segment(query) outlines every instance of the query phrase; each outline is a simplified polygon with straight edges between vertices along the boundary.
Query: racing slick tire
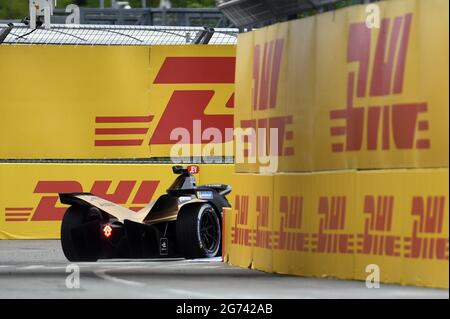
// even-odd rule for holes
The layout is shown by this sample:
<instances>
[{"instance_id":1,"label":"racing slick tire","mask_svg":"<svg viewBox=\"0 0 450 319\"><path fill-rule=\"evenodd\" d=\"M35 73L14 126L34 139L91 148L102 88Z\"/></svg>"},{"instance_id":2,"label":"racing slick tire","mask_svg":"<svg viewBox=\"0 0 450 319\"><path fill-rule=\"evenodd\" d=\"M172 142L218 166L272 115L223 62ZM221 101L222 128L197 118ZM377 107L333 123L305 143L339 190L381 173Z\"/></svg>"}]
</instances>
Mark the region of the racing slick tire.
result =
<instances>
[{"instance_id":1,"label":"racing slick tire","mask_svg":"<svg viewBox=\"0 0 450 319\"><path fill-rule=\"evenodd\" d=\"M73 235L73 229L91 224L91 223L85 221L88 214L88 210L82 207L72 206L66 210L62 220L61 231L61 243L64 254L68 260L74 262L81 261L97 261L99 256L98 247L95 242L92 242L89 249L83 249L84 246L78 245Z\"/></svg>"},{"instance_id":2,"label":"racing slick tire","mask_svg":"<svg viewBox=\"0 0 450 319\"><path fill-rule=\"evenodd\" d=\"M176 240L178 249L184 257L189 259L198 258L215 257L218 253L221 247L221 227L218 215L214 209L210 204L202 204L200 205L188 205L182 208L179 213L176 224Z\"/></svg>"}]
</instances>

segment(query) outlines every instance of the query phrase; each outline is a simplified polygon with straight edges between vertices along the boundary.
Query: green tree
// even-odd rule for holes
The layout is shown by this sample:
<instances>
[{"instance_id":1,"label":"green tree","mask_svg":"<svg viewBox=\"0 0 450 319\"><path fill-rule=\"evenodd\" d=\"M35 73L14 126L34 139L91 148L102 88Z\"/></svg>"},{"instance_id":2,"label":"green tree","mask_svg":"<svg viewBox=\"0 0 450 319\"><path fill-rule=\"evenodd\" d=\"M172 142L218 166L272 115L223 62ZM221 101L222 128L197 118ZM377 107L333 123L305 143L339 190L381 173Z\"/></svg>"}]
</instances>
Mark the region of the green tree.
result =
<instances>
[{"instance_id":1,"label":"green tree","mask_svg":"<svg viewBox=\"0 0 450 319\"><path fill-rule=\"evenodd\" d=\"M4 0L0 0L0 19L21 19L26 17L29 16L28 4L28 0L10 0L8 1Z\"/></svg>"}]
</instances>

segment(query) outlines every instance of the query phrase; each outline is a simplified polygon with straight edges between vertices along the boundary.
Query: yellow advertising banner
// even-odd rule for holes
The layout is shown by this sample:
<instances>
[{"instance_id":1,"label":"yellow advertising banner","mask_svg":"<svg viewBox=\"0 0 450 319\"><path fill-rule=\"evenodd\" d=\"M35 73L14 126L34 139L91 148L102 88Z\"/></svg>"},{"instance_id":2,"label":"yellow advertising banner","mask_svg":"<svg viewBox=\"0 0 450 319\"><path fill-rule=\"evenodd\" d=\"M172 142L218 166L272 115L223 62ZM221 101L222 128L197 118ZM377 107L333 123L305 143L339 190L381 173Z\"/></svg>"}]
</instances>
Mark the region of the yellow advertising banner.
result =
<instances>
[{"instance_id":1,"label":"yellow advertising banner","mask_svg":"<svg viewBox=\"0 0 450 319\"><path fill-rule=\"evenodd\" d=\"M300 174L296 176L285 174L277 174L274 181L274 191L273 198L274 202L273 217L273 267L277 272L285 274L296 274L313 275L310 266L310 262L308 259L310 255L307 245L309 245L309 234L313 232L312 224L310 219L302 218L305 213L312 210L312 200L305 199L311 199L312 195L313 178L311 174Z\"/></svg>"},{"instance_id":2,"label":"yellow advertising banner","mask_svg":"<svg viewBox=\"0 0 450 319\"><path fill-rule=\"evenodd\" d=\"M172 172L171 165L165 164L45 164L28 163L24 164L0 164L0 239L35 239L60 238L60 221L67 207L59 202L58 192L90 192L133 210L138 210L157 198L164 193L176 177ZM200 169L196 178L198 184L220 183L231 184L233 165L225 164L221 165L199 165Z\"/></svg>"},{"instance_id":3,"label":"yellow advertising banner","mask_svg":"<svg viewBox=\"0 0 450 319\"><path fill-rule=\"evenodd\" d=\"M156 46L150 48L150 66L148 100L147 104L151 106L150 112L153 117L150 126L148 143L151 156L167 156L171 154L171 147L176 143L190 146L190 156L233 156L232 148L226 155L226 144L232 147L233 141L233 120L234 98L235 64L235 46L220 45L208 46ZM187 155L180 153L175 153L180 156Z\"/></svg>"},{"instance_id":4,"label":"yellow advertising banner","mask_svg":"<svg viewBox=\"0 0 450 319\"><path fill-rule=\"evenodd\" d=\"M227 211L224 233L225 239L225 260L232 264L285 274L322 277L329 276L343 279L378 280L384 283L397 283L420 286L448 288L449 246L448 169L398 169L394 170L350 171L264 175L245 173L234 173L233 183L243 187L236 187L233 197L235 201L232 210ZM266 195L267 207L273 207L266 218L269 228L258 228L257 220L262 216L257 203ZM265 231L263 243L257 248L256 236L248 236L248 240L233 240L237 234L257 234L261 229ZM241 202L242 198L247 198L243 207ZM241 218L243 210L247 214ZM273 260L267 259L272 254Z\"/></svg>"},{"instance_id":5,"label":"yellow advertising banner","mask_svg":"<svg viewBox=\"0 0 450 319\"><path fill-rule=\"evenodd\" d=\"M255 258L261 268L271 272L271 251L260 247L257 250L256 237L257 222L261 222L260 215L261 206L257 208L256 197L262 195L266 198L272 198L273 176L260 176L253 174L232 174L232 182L233 190L231 194L231 202L232 208L225 211L224 217L225 221L224 235L225 259L232 264L238 265L242 267L255 268ZM269 222L266 215L261 228L266 233L270 229ZM264 211L268 211L266 204Z\"/></svg>"},{"instance_id":6,"label":"yellow advertising banner","mask_svg":"<svg viewBox=\"0 0 450 319\"><path fill-rule=\"evenodd\" d=\"M307 261L307 269L308 273L314 276L333 276L344 279L353 279L353 244L351 240L352 236L358 231L351 215L354 211L354 203L352 198L355 188L355 176L354 172L348 172L324 173L318 173L313 175L312 184L312 195L310 199L312 202L312 210L306 213L304 218L309 220L310 225L312 232L310 235L310 248L311 254ZM291 182L286 185L296 185Z\"/></svg>"},{"instance_id":7,"label":"yellow advertising banner","mask_svg":"<svg viewBox=\"0 0 450 319\"><path fill-rule=\"evenodd\" d=\"M356 173L357 185L355 196L356 209L353 217L358 227L355 266L355 278L364 280L368 275L364 268L373 263L379 267L381 282L397 282L422 286L444 287L448 289L449 278L448 265L449 249L449 180L448 169L419 169L415 170L399 170L381 172L369 171Z\"/></svg>"},{"instance_id":8,"label":"yellow advertising banner","mask_svg":"<svg viewBox=\"0 0 450 319\"><path fill-rule=\"evenodd\" d=\"M358 5L302 19L282 23L254 31L252 35L239 35L237 65L243 64L240 59L253 66L236 70L236 78L240 80L236 95L240 97L236 104L235 127L241 127L247 124L262 128L264 116L269 118L269 126L278 129L277 152L279 159L278 172L299 172L335 169L410 168L448 167L449 99L448 0L394 0L376 3L379 9L379 26L374 21L375 17L366 11L366 5ZM237 165L237 172L258 172L259 165ZM252 53L242 52L241 48L251 48Z\"/></svg>"},{"instance_id":9,"label":"yellow advertising banner","mask_svg":"<svg viewBox=\"0 0 450 319\"><path fill-rule=\"evenodd\" d=\"M288 23L289 31L286 41L288 44L286 48L288 64L286 86L286 90L287 100L285 109L287 118L286 122L285 132L279 140L283 145L287 145L288 149L279 158L279 171L298 171L300 167L304 171L313 171L314 155L312 151L315 141L314 134L315 112L316 108L315 101L315 72L316 62L315 41L310 41L315 38L316 26L315 17L309 17L303 19L295 20Z\"/></svg>"},{"instance_id":10,"label":"yellow advertising banner","mask_svg":"<svg viewBox=\"0 0 450 319\"><path fill-rule=\"evenodd\" d=\"M224 141L232 142L232 136L225 139L225 128L233 128L235 47L223 45L187 46L44 46L0 46L0 93L2 102L0 108L0 158L32 159L37 158L129 158L169 157L172 144L211 144L215 146L208 155L223 155ZM172 130L177 129L174 133L171 140ZM214 132L206 131L210 127Z\"/></svg>"},{"instance_id":11,"label":"yellow advertising banner","mask_svg":"<svg viewBox=\"0 0 450 319\"><path fill-rule=\"evenodd\" d=\"M236 64L235 85L238 89L235 94L235 105L241 106L234 109L234 125L236 128L243 127L251 127L251 122L244 122L252 119L252 108L250 107L252 102L252 86L248 84L253 82L253 68L252 64L253 58L253 54L254 32L247 32L239 35L240 42L236 49ZM248 158L248 152L253 150L246 148L245 150L243 143L248 140L242 135L238 135L235 137L236 145L240 145L244 149L237 148L235 165L236 171L250 172L252 164L247 160L243 160Z\"/></svg>"}]
</instances>

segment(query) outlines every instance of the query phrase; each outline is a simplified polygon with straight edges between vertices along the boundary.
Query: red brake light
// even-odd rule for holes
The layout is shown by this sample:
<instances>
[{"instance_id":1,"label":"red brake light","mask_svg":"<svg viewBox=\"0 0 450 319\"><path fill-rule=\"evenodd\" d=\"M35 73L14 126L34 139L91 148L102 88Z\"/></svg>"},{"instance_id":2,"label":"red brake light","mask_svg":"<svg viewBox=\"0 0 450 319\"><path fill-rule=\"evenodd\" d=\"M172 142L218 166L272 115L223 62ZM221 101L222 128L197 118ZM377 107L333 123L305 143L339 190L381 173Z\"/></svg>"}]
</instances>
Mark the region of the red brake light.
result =
<instances>
[{"instance_id":1,"label":"red brake light","mask_svg":"<svg viewBox=\"0 0 450 319\"><path fill-rule=\"evenodd\" d=\"M103 233L105 237L109 238L111 236L112 232L112 227L109 225L105 225L103 228Z\"/></svg>"}]
</instances>

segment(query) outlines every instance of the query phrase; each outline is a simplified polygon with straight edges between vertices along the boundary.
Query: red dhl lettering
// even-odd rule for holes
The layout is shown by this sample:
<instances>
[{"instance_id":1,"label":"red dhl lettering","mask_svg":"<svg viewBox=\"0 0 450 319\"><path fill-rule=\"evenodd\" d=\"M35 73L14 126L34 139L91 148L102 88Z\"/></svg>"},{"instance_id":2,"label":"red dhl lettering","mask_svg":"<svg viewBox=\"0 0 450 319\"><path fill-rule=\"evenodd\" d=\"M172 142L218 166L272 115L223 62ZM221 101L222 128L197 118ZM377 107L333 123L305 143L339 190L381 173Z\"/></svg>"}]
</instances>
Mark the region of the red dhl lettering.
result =
<instances>
[{"instance_id":1,"label":"red dhl lettering","mask_svg":"<svg viewBox=\"0 0 450 319\"><path fill-rule=\"evenodd\" d=\"M314 248L312 250L313 252L324 253L353 253L354 238L353 234L324 233L320 230L319 233L312 234L312 244Z\"/></svg>"},{"instance_id":2,"label":"red dhl lettering","mask_svg":"<svg viewBox=\"0 0 450 319\"><path fill-rule=\"evenodd\" d=\"M249 196L247 195L236 195L235 198L235 208L234 208L237 213L235 219L236 223L240 225L247 225L248 221L249 201Z\"/></svg>"},{"instance_id":3,"label":"red dhl lettering","mask_svg":"<svg viewBox=\"0 0 450 319\"><path fill-rule=\"evenodd\" d=\"M254 246L260 248L268 248L268 249L272 248L272 232L269 230L265 230L258 229L254 230Z\"/></svg>"},{"instance_id":4,"label":"red dhl lettering","mask_svg":"<svg viewBox=\"0 0 450 319\"><path fill-rule=\"evenodd\" d=\"M265 229L260 228L269 228L270 197L268 196L256 196L256 211L257 215L256 219L255 242L255 247L266 248L272 248L272 231Z\"/></svg>"},{"instance_id":5,"label":"red dhl lettering","mask_svg":"<svg viewBox=\"0 0 450 319\"><path fill-rule=\"evenodd\" d=\"M83 192L83 187L78 181L39 181L36 186L34 192L36 194L52 194L51 196L42 196L31 219L33 221L42 221L61 220L67 207L58 207L57 204L59 200L58 196L53 194L63 192ZM113 181L95 181L92 186L90 192L98 196L114 202L118 204L126 204L135 188L137 181L120 181L115 190L111 193L108 191ZM141 181L131 204L134 205L146 204L150 202L159 184L159 181ZM130 207L130 209L136 210L143 207Z\"/></svg>"},{"instance_id":6,"label":"red dhl lettering","mask_svg":"<svg viewBox=\"0 0 450 319\"><path fill-rule=\"evenodd\" d=\"M400 254L399 250L401 246L400 241L400 236L377 234L371 234L370 231L390 231L392 226L393 208L394 200L394 196L372 196L368 195L365 197L364 208L364 213L368 215L365 221L365 229L363 234L358 234L357 237L362 241L356 242L359 247L358 252L360 253L376 255L399 256Z\"/></svg>"},{"instance_id":7,"label":"red dhl lettering","mask_svg":"<svg viewBox=\"0 0 450 319\"><path fill-rule=\"evenodd\" d=\"M232 228L231 240L233 244L248 246L251 246L252 234L252 230L248 228L243 228L247 226L248 222L249 204L249 195L238 195L238 193L235 197L234 209L237 213L234 219L234 225Z\"/></svg>"},{"instance_id":8,"label":"red dhl lettering","mask_svg":"<svg viewBox=\"0 0 450 319\"><path fill-rule=\"evenodd\" d=\"M191 84L226 83L230 84L234 83L235 71L235 57L167 57L161 67L154 81L155 84Z\"/></svg>"},{"instance_id":9,"label":"red dhl lettering","mask_svg":"<svg viewBox=\"0 0 450 319\"><path fill-rule=\"evenodd\" d=\"M405 257L410 258L432 259L445 260L449 260L449 239L444 237L436 238L424 238L420 237L415 233L413 233L413 236L404 238Z\"/></svg>"},{"instance_id":10,"label":"red dhl lettering","mask_svg":"<svg viewBox=\"0 0 450 319\"><path fill-rule=\"evenodd\" d=\"M247 246L254 246L260 248L285 250L301 252L330 253L340 253L351 254L355 252L359 254L397 257L402 256L410 258L448 260L449 250L449 239L443 235L443 229L445 214L445 196L415 196L412 200L411 214L414 218L412 228L412 236L402 236L391 234L395 212L394 208L395 200L394 195L365 195L361 211L364 215L363 232L355 234L345 233L346 196L323 196L319 198L319 229L317 233L301 232L303 204L303 198L299 196L281 196L279 201L280 207L279 231L272 232L267 229L261 229L262 225L268 225L266 214L268 205L263 204L265 196L256 196L257 214L256 229L248 228L248 196L236 195L235 201L240 207L235 217L235 223L232 229L232 244Z\"/></svg>"},{"instance_id":11,"label":"red dhl lettering","mask_svg":"<svg viewBox=\"0 0 450 319\"><path fill-rule=\"evenodd\" d=\"M334 110L330 112L330 120L337 120L344 119L346 124L343 126L334 126L330 128L330 136L335 137L345 135L345 143L332 143L332 152L359 151L363 149L363 139L365 123L367 123L365 131L366 139L365 150L389 150L395 148L390 144L392 139L396 149L402 150L413 149L427 149L431 147L429 139L416 137L418 131L422 132L428 130L428 121L424 120L419 120L419 114L427 112L427 103L412 103L410 104L399 104L383 106L372 106L367 109L360 107L350 107L346 109ZM380 126L381 128L381 139L379 138L380 134Z\"/></svg>"},{"instance_id":12,"label":"red dhl lettering","mask_svg":"<svg viewBox=\"0 0 450 319\"><path fill-rule=\"evenodd\" d=\"M235 222L235 226L232 227L232 236L231 238L232 244L247 246L251 246L251 238L252 238L251 234L252 230L251 229L247 229L240 227L236 226Z\"/></svg>"},{"instance_id":13,"label":"red dhl lettering","mask_svg":"<svg viewBox=\"0 0 450 319\"><path fill-rule=\"evenodd\" d=\"M383 96L402 93L407 52L410 31L412 20L412 14L406 14L406 15L393 18L394 22L391 29L391 23L392 19L386 17L382 20L380 29L378 35L376 50L373 65L372 76L370 90L370 96ZM367 87L369 68L371 57L371 29L366 27L365 22L350 24L347 57L347 63L359 63L359 74L357 80L357 97L365 97L367 93ZM390 36L389 47L387 44L389 35ZM354 72L350 72L349 77L354 75ZM399 35L402 28L402 36ZM395 55L397 50L397 58ZM394 72L394 64L396 67ZM387 61L384 60L387 56Z\"/></svg>"},{"instance_id":14,"label":"red dhl lettering","mask_svg":"<svg viewBox=\"0 0 450 319\"><path fill-rule=\"evenodd\" d=\"M363 254L375 255L396 256L400 256L401 242L401 237L393 235L385 235L371 234L367 232L362 233L364 234L357 234L358 239L357 244L358 249L357 252Z\"/></svg>"},{"instance_id":15,"label":"red dhl lettering","mask_svg":"<svg viewBox=\"0 0 450 319\"><path fill-rule=\"evenodd\" d=\"M281 220L280 225L281 229L285 228L294 229L301 229L302 225L303 201L303 196L280 196L280 206Z\"/></svg>"},{"instance_id":16,"label":"red dhl lettering","mask_svg":"<svg viewBox=\"0 0 450 319\"><path fill-rule=\"evenodd\" d=\"M339 230L343 230L345 225L346 205L346 196L332 196L328 197L322 195L319 199L319 206L318 213L321 215L319 223L319 232L312 234L312 243L314 252L341 253L353 253L354 234L338 233L335 232Z\"/></svg>"},{"instance_id":17,"label":"red dhl lettering","mask_svg":"<svg viewBox=\"0 0 450 319\"><path fill-rule=\"evenodd\" d=\"M264 44L262 63L261 62L261 45L255 45L254 50L253 75L254 84L253 91L253 110L264 110L268 108L275 108L277 100L277 93L280 69L284 43L284 39L276 39Z\"/></svg>"},{"instance_id":18,"label":"red dhl lettering","mask_svg":"<svg viewBox=\"0 0 450 319\"><path fill-rule=\"evenodd\" d=\"M208 128L210 127L217 128L221 133L223 137L228 137L224 129L233 127L233 115L220 115L216 114L210 115L205 114L205 110L215 94L214 90L176 90L172 95L167 105L161 118L158 123L150 140L150 144L173 144L174 140L170 140L171 131L175 128L185 128L193 137L193 120L201 120L202 127ZM201 143L213 143L213 141L202 139ZM230 140L223 140L226 142Z\"/></svg>"},{"instance_id":19,"label":"red dhl lettering","mask_svg":"<svg viewBox=\"0 0 450 319\"><path fill-rule=\"evenodd\" d=\"M309 234L300 232L302 225L303 201L303 197L299 196L280 196L280 225L279 232L276 232L275 240L277 249L300 251L309 251L308 247L309 241Z\"/></svg>"},{"instance_id":20,"label":"red dhl lettering","mask_svg":"<svg viewBox=\"0 0 450 319\"><path fill-rule=\"evenodd\" d=\"M173 128L179 127L184 128L193 136L192 126L193 120L201 120L202 127L213 127L219 129L223 137L227 136L224 129L233 127L233 116L222 114L209 115L205 114L205 110L215 94L215 90L175 90L170 98L162 116L157 125L149 144L172 144L175 142L170 139L170 134ZM154 82L156 84L169 84L192 83L198 84L217 83L225 83L234 84L235 61L235 57L167 57L157 75ZM233 93L225 103L225 107L232 107L234 104ZM202 139L202 143L215 142Z\"/></svg>"},{"instance_id":21,"label":"red dhl lettering","mask_svg":"<svg viewBox=\"0 0 450 319\"><path fill-rule=\"evenodd\" d=\"M394 203L394 196L376 196L366 195L364 203L364 213L368 215L365 221L365 229L368 230L386 231L390 231L392 226L393 213Z\"/></svg>"},{"instance_id":22,"label":"red dhl lettering","mask_svg":"<svg viewBox=\"0 0 450 319\"><path fill-rule=\"evenodd\" d=\"M276 234L277 236L275 240L277 244L277 249L300 251L309 251L308 247L309 241L309 234L301 232L303 207L303 197L299 196L280 196L280 230Z\"/></svg>"},{"instance_id":23,"label":"red dhl lettering","mask_svg":"<svg viewBox=\"0 0 450 319\"><path fill-rule=\"evenodd\" d=\"M249 120L241 120L241 126L243 129L250 128L254 129L257 135L258 133L258 128L264 128L265 130L266 136L265 140L267 145L266 149L266 154L263 154L263 150L259 149L258 150L260 156L270 155L270 128L275 128L278 132L278 146L276 155L281 156L292 156L295 154L294 147L290 146L286 146L286 141L292 141L294 137L293 132L290 128L293 122L293 116L279 116L277 117L273 117ZM244 156L247 157L250 155L255 157L256 153L248 154L248 149L247 148L244 152ZM251 149L256 151L256 145Z\"/></svg>"},{"instance_id":24,"label":"red dhl lettering","mask_svg":"<svg viewBox=\"0 0 450 319\"><path fill-rule=\"evenodd\" d=\"M281 231L274 234L276 234L275 240L276 244L276 249L303 252L309 251L308 244L309 246L309 235L311 234L299 232L288 232L283 230L279 230Z\"/></svg>"},{"instance_id":25,"label":"red dhl lettering","mask_svg":"<svg viewBox=\"0 0 450 319\"><path fill-rule=\"evenodd\" d=\"M125 127L116 128L118 127L98 128L95 129L95 134L97 138L103 138L101 139L95 139L95 146L139 146L143 144L143 140L149 129L148 125L153 119L152 114L147 116L98 116L95 121L97 126L97 123L107 123L111 125L114 125L118 123L142 123L143 127L139 128L131 127ZM115 136L120 137L125 134L132 134L139 138L131 139L104 139L103 137L106 135L117 135Z\"/></svg>"},{"instance_id":26,"label":"red dhl lettering","mask_svg":"<svg viewBox=\"0 0 450 319\"><path fill-rule=\"evenodd\" d=\"M319 198L319 208L318 213L321 215L319 227L320 231L327 230L340 230L344 229L345 224L346 204L346 196L335 196L327 197L323 196Z\"/></svg>"},{"instance_id":27,"label":"red dhl lettering","mask_svg":"<svg viewBox=\"0 0 450 319\"><path fill-rule=\"evenodd\" d=\"M433 196L423 197L417 196L412 198L412 210L411 214L418 217L419 219L414 221L415 228L418 232L425 233L441 233L443 229L444 219L445 200L445 196Z\"/></svg>"},{"instance_id":28,"label":"red dhl lettering","mask_svg":"<svg viewBox=\"0 0 450 319\"><path fill-rule=\"evenodd\" d=\"M261 227L268 227L269 225L269 210L270 200L269 196L257 196L256 199L257 225L257 229Z\"/></svg>"},{"instance_id":29,"label":"red dhl lettering","mask_svg":"<svg viewBox=\"0 0 450 319\"><path fill-rule=\"evenodd\" d=\"M445 196L415 196L412 200L411 214L414 218L413 224L412 235L404 238L405 257L411 258L434 259L441 259L448 260L449 256L449 239L442 234L444 221L445 200Z\"/></svg>"},{"instance_id":30,"label":"red dhl lettering","mask_svg":"<svg viewBox=\"0 0 450 319\"><path fill-rule=\"evenodd\" d=\"M330 133L331 137L345 136L345 143L331 143L332 152L359 151L363 149L371 150L410 149L429 149L431 145L430 139L415 136L418 131L423 133L428 130L428 120L419 120L419 114L427 112L427 103L423 102L386 105L372 105L367 108L354 106L355 85L357 98L365 98L368 92L370 97L381 96L388 96L402 93L409 37L412 20L412 14L407 14L393 19L383 18L377 41L369 90L368 89L368 78L371 56L371 30L365 26L365 23L358 23L350 25L347 58L348 63L359 63L359 74L355 75L354 71L348 73L347 88L347 107L343 109L338 109L330 111L330 119L334 121L345 120L345 126L330 126ZM366 140L363 144L363 136L366 136ZM378 140L381 132L381 141ZM391 146L391 140L395 143Z\"/></svg>"},{"instance_id":31,"label":"red dhl lettering","mask_svg":"<svg viewBox=\"0 0 450 319\"><path fill-rule=\"evenodd\" d=\"M364 232L361 234L357 234L358 242L357 240L358 253L375 255L400 256L401 240L400 236L385 234L377 234L372 232L387 232L391 231L392 225L394 201L394 196L380 196L366 195L364 202L364 213L366 216L364 226Z\"/></svg>"},{"instance_id":32,"label":"red dhl lettering","mask_svg":"<svg viewBox=\"0 0 450 319\"><path fill-rule=\"evenodd\" d=\"M224 129L233 127L233 116L226 114L206 114L205 110L215 95L215 90L174 90L158 123L152 135L149 140L149 144L172 144L176 142L170 139L170 134L173 128L185 128L193 136L193 120L201 120L202 125L206 128L218 128L227 143L230 140ZM169 57L166 58L154 80L153 84L234 84L235 57ZM147 116L100 116L96 118L96 123L142 123L146 127L136 128L111 127L107 128L96 128L95 133L98 138L107 135L115 135L119 137L124 134L137 134L135 139L95 139L95 146L141 146L148 132L150 123L153 119L153 115ZM227 100L223 102L225 107L230 108L234 107L234 92ZM215 140L202 139L201 143L215 143Z\"/></svg>"}]
</instances>

